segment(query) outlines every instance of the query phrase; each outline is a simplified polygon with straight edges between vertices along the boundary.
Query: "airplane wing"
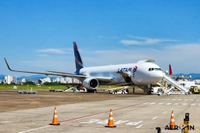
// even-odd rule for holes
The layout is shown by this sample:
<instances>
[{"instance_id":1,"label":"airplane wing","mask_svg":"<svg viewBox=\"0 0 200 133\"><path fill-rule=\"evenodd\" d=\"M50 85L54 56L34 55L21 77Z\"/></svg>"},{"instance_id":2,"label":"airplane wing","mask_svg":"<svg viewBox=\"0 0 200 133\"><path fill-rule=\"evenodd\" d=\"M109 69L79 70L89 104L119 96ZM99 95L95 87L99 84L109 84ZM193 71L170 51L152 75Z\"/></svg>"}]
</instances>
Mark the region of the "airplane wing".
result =
<instances>
[{"instance_id":1,"label":"airplane wing","mask_svg":"<svg viewBox=\"0 0 200 133\"><path fill-rule=\"evenodd\" d=\"M5 57L4 59L6 64L9 70L15 72L29 73L32 74L40 74L48 76L49 75L55 76L70 77L79 78L77 79L82 78L84 79L88 77L85 75L78 75L71 73L61 72L55 71L39 72L27 71L19 70L15 70L11 69L11 68L8 63ZM104 83L108 83L112 81L113 79L113 77L92 77L95 78L100 82Z\"/></svg>"},{"instance_id":2,"label":"airplane wing","mask_svg":"<svg viewBox=\"0 0 200 133\"><path fill-rule=\"evenodd\" d=\"M56 71L51 71L47 70L47 72L55 73L59 73L62 74L60 73L65 74L73 74L71 73L64 72Z\"/></svg>"},{"instance_id":3,"label":"airplane wing","mask_svg":"<svg viewBox=\"0 0 200 133\"><path fill-rule=\"evenodd\" d=\"M50 75L57 76L67 77L82 78L86 78L86 75L78 75L71 73L60 73L46 72L36 72L30 71L16 70L11 69L5 57L4 59L9 70L15 72L20 72L24 73L37 74L48 75L46 76Z\"/></svg>"}]
</instances>

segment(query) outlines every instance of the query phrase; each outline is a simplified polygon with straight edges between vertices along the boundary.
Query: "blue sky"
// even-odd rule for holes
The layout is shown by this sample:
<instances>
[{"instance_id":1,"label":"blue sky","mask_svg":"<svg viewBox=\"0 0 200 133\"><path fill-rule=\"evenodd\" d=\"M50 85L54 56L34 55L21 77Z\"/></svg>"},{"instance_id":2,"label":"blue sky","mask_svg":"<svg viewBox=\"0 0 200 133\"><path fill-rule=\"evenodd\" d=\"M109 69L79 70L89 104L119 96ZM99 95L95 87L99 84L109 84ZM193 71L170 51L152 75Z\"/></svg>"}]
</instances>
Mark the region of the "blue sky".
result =
<instances>
[{"instance_id":1,"label":"blue sky","mask_svg":"<svg viewBox=\"0 0 200 133\"><path fill-rule=\"evenodd\" d=\"M154 59L161 68L167 70L168 64L172 64L174 73L189 73L191 72L200 73L200 69L199 65L200 59L200 0L168 0L166 1L160 0L85 0L16 0L0 0L0 58L0 74L21 76L26 74L20 73L16 73L8 71L3 59L5 56L13 69L40 71L53 70L71 72L75 72L74 56L72 46L72 42L76 40L85 66L107 65L111 64L132 63L144 59Z\"/></svg>"}]
</instances>

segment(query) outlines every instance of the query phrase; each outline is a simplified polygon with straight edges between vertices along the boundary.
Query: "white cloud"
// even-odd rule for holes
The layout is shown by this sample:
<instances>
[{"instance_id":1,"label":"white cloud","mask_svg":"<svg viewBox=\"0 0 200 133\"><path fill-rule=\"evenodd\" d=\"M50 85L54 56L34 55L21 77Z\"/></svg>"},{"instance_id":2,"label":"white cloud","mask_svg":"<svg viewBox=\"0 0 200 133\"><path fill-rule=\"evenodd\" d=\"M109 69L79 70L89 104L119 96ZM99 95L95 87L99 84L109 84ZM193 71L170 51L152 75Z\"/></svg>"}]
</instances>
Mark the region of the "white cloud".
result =
<instances>
[{"instance_id":1,"label":"white cloud","mask_svg":"<svg viewBox=\"0 0 200 133\"><path fill-rule=\"evenodd\" d=\"M144 44L142 42L135 40L122 40L119 42L125 45L135 45L133 44L137 45Z\"/></svg>"},{"instance_id":2,"label":"white cloud","mask_svg":"<svg viewBox=\"0 0 200 133\"><path fill-rule=\"evenodd\" d=\"M155 44L167 42L179 42L177 40L167 39L152 38L143 37L133 36L129 35L129 37L134 38L130 40L122 40L119 42L125 45L142 45L151 44Z\"/></svg>"},{"instance_id":3,"label":"white cloud","mask_svg":"<svg viewBox=\"0 0 200 133\"><path fill-rule=\"evenodd\" d=\"M49 49L45 49L37 50L37 52L42 53L52 53L61 54L65 54L66 52L60 49L48 48Z\"/></svg>"}]
</instances>

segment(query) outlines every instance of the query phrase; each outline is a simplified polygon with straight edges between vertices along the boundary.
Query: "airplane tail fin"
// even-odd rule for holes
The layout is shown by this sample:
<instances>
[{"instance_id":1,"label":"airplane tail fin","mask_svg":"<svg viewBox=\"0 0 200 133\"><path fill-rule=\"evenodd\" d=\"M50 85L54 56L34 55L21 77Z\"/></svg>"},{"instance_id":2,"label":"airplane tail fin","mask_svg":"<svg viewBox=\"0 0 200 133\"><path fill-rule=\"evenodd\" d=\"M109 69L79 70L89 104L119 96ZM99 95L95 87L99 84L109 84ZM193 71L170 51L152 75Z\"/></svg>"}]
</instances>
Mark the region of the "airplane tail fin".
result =
<instances>
[{"instance_id":1,"label":"airplane tail fin","mask_svg":"<svg viewBox=\"0 0 200 133\"><path fill-rule=\"evenodd\" d=\"M172 68L170 63L169 66L169 76L172 76Z\"/></svg>"},{"instance_id":2,"label":"airplane tail fin","mask_svg":"<svg viewBox=\"0 0 200 133\"><path fill-rule=\"evenodd\" d=\"M79 74L80 69L84 67L83 64L80 54L78 50L78 46L77 46L76 42L73 42L74 52L75 59L76 71L76 72L74 73Z\"/></svg>"}]
</instances>

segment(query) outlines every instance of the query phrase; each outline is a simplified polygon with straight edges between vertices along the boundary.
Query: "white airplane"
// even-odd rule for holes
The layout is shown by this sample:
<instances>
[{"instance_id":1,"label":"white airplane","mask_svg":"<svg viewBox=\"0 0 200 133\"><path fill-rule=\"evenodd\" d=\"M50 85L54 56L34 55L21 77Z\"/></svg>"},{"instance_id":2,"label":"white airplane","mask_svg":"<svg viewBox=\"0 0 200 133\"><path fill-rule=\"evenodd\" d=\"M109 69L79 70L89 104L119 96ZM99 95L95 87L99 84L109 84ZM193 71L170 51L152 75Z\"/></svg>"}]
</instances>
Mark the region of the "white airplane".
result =
<instances>
[{"instance_id":1,"label":"white airplane","mask_svg":"<svg viewBox=\"0 0 200 133\"><path fill-rule=\"evenodd\" d=\"M134 85L146 89L148 88L147 92L151 90L151 85L158 84L156 83L162 79L164 74L160 67L154 63L154 60L143 60L139 61L136 63L125 64L115 65L99 66L91 67L84 67L83 64L82 60L77 47L76 42L73 42L75 61L76 69L75 73L70 73L54 71L41 72L37 72L20 70L15 70L11 69L7 62L5 58L4 59L8 68L10 71L27 73L38 74L50 75L66 77L71 77L79 79L82 83L82 84L86 89L96 91L96 90L99 86L100 85Z\"/></svg>"}]
</instances>

